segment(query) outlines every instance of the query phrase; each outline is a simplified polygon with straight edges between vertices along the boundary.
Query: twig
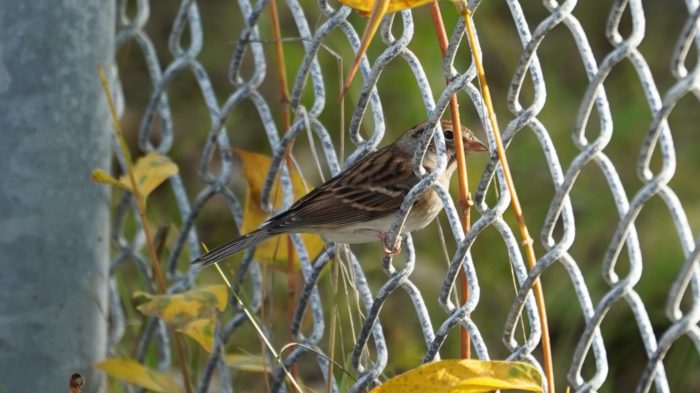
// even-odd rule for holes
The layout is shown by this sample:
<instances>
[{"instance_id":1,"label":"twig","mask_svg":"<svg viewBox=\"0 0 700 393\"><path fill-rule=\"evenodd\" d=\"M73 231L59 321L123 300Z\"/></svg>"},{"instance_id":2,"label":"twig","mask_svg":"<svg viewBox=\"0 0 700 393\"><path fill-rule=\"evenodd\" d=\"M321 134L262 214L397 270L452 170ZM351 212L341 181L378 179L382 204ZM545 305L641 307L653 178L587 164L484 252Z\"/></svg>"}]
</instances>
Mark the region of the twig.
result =
<instances>
[{"instance_id":1,"label":"twig","mask_svg":"<svg viewBox=\"0 0 700 393\"><path fill-rule=\"evenodd\" d=\"M148 225L145 213L145 202L136 182L133 171L133 165L131 159L117 115L115 107L112 98L108 80L102 66L98 64L98 70L107 100L110 111L113 124L113 129L119 142L119 146L123 155L129 178L131 187L131 191L135 201L147 243L147 247L149 251L152 269L156 277L159 288L162 293L167 293L167 285L161 269L159 260L154 243L152 234ZM186 392L191 393L192 391L190 378L187 369L185 361L183 344L180 337L177 333L172 332L174 337L178 356L179 365L182 374Z\"/></svg>"},{"instance_id":2,"label":"twig","mask_svg":"<svg viewBox=\"0 0 700 393\"><path fill-rule=\"evenodd\" d=\"M363 56L366 52L379 26L381 21L387 12L390 4L390 0L375 0L374 4L372 9L366 26L361 39L361 43L342 89L337 102L341 103L359 67Z\"/></svg>"},{"instance_id":3,"label":"twig","mask_svg":"<svg viewBox=\"0 0 700 393\"><path fill-rule=\"evenodd\" d=\"M459 202L462 227L465 234L470 230L470 210L473 203L468 187L468 179L462 135L461 122L459 112L459 103L456 95L452 95L450 102L450 110L455 138L457 165L457 170L459 182ZM448 44L447 34L437 0L429 4L433 23L443 59L446 53ZM469 295L469 290L467 278L464 271L460 265L459 274L459 298L460 306L463 306L468 301ZM470 358L470 338L469 333L464 326L460 326L460 336L461 340L460 353L461 357L465 359Z\"/></svg>"},{"instance_id":4,"label":"twig","mask_svg":"<svg viewBox=\"0 0 700 393\"><path fill-rule=\"evenodd\" d=\"M474 44L475 40L474 29L471 18L471 12L468 8L465 0L459 0L458 7L465 21L471 51L477 71L480 86L494 135L499 160L503 170L509 192L511 196L511 202L518 224L527 260L531 269L537 264L533 246L533 242L526 225L524 215L516 191L509 167L497 122L481 58ZM543 292L539 278L533 283L533 289L540 318L542 334L542 347L544 367L549 392L555 392L553 364L551 350L547 316Z\"/></svg>"},{"instance_id":5,"label":"twig","mask_svg":"<svg viewBox=\"0 0 700 393\"><path fill-rule=\"evenodd\" d=\"M300 392L302 392L301 388L289 371L284 365L284 363L280 355L274 348L255 319L253 315L237 293L233 290L230 292L246 316L253 326L254 329L260 338L273 356L278 362L289 379L291 384ZM218 272L229 289L233 289L229 280L225 275L218 263L214 263L215 266Z\"/></svg>"},{"instance_id":6,"label":"twig","mask_svg":"<svg viewBox=\"0 0 700 393\"><path fill-rule=\"evenodd\" d=\"M289 129L291 124L290 103L288 84L286 72L285 60L278 14L276 0L271 0L269 6L275 47L280 95L280 101L282 113L283 127L286 133ZM297 294L297 288L298 284L296 267L294 263L295 257L293 242L291 236L287 235L285 237L287 245L287 286L288 290L287 295L287 316L289 324L293 321ZM285 160L290 171L292 167L291 154L291 144L285 154ZM291 375L297 377L297 369L296 364L291 367ZM294 340L290 332L289 340Z\"/></svg>"},{"instance_id":7,"label":"twig","mask_svg":"<svg viewBox=\"0 0 700 393\"><path fill-rule=\"evenodd\" d=\"M336 329L338 325L338 302L332 302L331 315L331 322L329 328L329 353L330 361L328 367L328 381L326 387L326 393L332 393L333 371L335 363L334 359L335 355L336 333ZM332 298L338 298L339 281L340 273L340 258L337 247L336 249L333 267L331 274L332 290ZM344 125L345 119L344 102L344 98L341 98L339 105L340 153L341 166L344 159L344 146L345 132ZM343 80L343 63L342 58L333 52L330 53L336 56L337 64L338 68L339 86L342 86ZM342 370L345 371L342 367L338 367Z\"/></svg>"}]
</instances>

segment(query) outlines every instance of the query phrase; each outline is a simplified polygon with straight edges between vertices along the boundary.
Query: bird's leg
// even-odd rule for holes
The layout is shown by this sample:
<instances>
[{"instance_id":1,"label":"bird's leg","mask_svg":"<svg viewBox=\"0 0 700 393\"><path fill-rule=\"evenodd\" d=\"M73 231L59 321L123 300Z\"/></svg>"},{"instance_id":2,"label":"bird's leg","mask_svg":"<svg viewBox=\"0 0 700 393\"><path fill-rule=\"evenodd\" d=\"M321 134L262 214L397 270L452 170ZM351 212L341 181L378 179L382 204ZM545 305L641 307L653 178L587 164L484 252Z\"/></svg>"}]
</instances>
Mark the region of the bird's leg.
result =
<instances>
[{"instance_id":1,"label":"bird's leg","mask_svg":"<svg viewBox=\"0 0 700 393\"><path fill-rule=\"evenodd\" d=\"M375 229L367 228L363 228L355 231L355 233L374 235L378 237L382 246L383 250L384 256L395 256L399 254L401 249L401 242L399 238L395 245L391 245L387 244L389 231L383 231Z\"/></svg>"},{"instance_id":2,"label":"bird's leg","mask_svg":"<svg viewBox=\"0 0 700 393\"><path fill-rule=\"evenodd\" d=\"M400 238L396 240L400 240L395 243L391 245L387 244L388 240L388 236L389 232L378 232L378 236L382 245L383 249L384 256L388 256L392 257L398 255L401 249L401 243Z\"/></svg>"}]
</instances>

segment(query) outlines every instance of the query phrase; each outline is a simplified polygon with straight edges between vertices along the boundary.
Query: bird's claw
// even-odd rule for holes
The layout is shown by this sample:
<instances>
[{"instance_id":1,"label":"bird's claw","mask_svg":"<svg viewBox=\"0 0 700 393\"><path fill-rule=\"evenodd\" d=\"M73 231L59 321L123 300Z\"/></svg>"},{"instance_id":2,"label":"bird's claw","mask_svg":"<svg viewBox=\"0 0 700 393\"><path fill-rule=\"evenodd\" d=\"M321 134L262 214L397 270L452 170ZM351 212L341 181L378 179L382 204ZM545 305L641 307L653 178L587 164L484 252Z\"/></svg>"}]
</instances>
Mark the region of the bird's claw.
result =
<instances>
[{"instance_id":1,"label":"bird's claw","mask_svg":"<svg viewBox=\"0 0 700 393\"><path fill-rule=\"evenodd\" d=\"M384 256L392 257L398 255L401 250L401 242L399 241L395 242L392 246L388 244L388 232L380 232L378 236L382 245L383 251Z\"/></svg>"}]
</instances>

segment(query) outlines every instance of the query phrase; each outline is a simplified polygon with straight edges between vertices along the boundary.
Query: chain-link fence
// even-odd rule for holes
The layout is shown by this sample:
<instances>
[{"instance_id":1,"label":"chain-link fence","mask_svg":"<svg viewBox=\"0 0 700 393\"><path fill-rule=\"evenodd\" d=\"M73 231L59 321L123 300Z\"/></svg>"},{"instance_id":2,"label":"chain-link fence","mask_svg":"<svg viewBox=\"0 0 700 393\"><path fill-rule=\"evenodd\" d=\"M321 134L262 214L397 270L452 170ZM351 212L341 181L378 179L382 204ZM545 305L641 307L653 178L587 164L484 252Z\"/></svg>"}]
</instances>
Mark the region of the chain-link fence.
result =
<instances>
[{"instance_id":1,"label":"chain-link fence","mask_svg":"<svg viewBox=\"0 0 700 393\"><path fill-rule=\"evenodd\" d=\"M684 96L699 97L700 9L696 0L673 6L676 29L668 28L660 41L669 48L670 59L642 56L647 22L654 19L639 0L600 2L586 16L605 21L603 37L585 30L575 8L593 5L548 1L527 16L517 0L487 5L519 42L517 62L492 72L489 66L490 46L483 48L490 82L509 81L506 104L510 115L502 134L511 152L519 141L533 145L527 156L511 156L517 184L525 189L542 177L552 190L546 200L526 201L525 215L543 205L539 239L537 267L527 270L508 210L511 201L494 153L481 173L470 171L471 179L481 176L474 194L476 215L469 232L463 234L455 205L447 193L441 192L455 247L442 278L437 303L444 311L434 310L435 297L425 295L413 274L420 262L421 244L405 237L400 258L383 258L384 279L366 278L367 265L378 264L376 257L365 263L348 249L329 247L312 261L299 237L292 236L305 282L287 332L300 345L282 353L286 369L313 357L317 375L336 392L348 387L330 375L326 357L330 320L328 304L333 302L317 284L325 266L339 258L354 287L350 289L363 316L355 330L350 363L356 374L349 391L363 391L395 362L383 326L392 317L419 326L425 345L422 361L438 360L448 336L464 326L470 334L475 357L488 360L493 352L513 360L524 360L540 368L538 345L542 334L538 315L530 290L536 278L543 276L545 297L549 303L547 272L556 271L556 283L575 293L576 306L569 305L581 323L580 329L563 328L553 342L571 340L571 353L555 353L555 371L577 392L628 386L625 390L671 392L669 373L677 376L684 389L699 388L698 381L687 378L700 352L700 276L698 247L686 211L697 213L697 193L678 183L692 199L682 201L672 187L680 147L674 146L669 118ZM183 0L174 16L165 12L155 21L149 0L121 1L118 6L117 49L143 59L149 79L116 94L122 113L132 97L145 98L125 121L138 122L138 148L182 159L181 167L195 160L175 152L180 145L196 150L198 183L189 184L178 174L169 180L169 195L180 218L176 239L166 254L171 293L193 287L196 272L184 269L183 261L201 254L197 223L207 206L220 204L240 228L243 206L231 183L235 167L231 138L250 131L237 128L236 112L257 120L257 141L268 141L261 150L272 151L273 162L262 200L269 203L273 174L281 172L286 207L294 201L283 153L296 140L314 140L330 175L342 171L343 154L338 142L336 87L324 66L346 47L358 50L358 20L350 8L327 2L279 1L284 39L303 49L294 57L289 55L291 128L280 129L278 93L265 85L275 81L270 49L269 0L220 4L236 34L228 37L228 83L207 68L212 59L201 54L208 35L199 10L212 5ZM401 61L410 68L429 123L438 124L453 94L458 93L464 110L477 114L493 152L494 144L465 39L463 19L448 19L449 46L438 76L424 71L426 62L440 63L439 51L428 57L413 52L415 20L430 20L422 10L392 13L384 19L370 59L360 65L361 90L353 98L347 136L353 144L345 164L360 158L383 142L386 124L405 114L388 113L381 80L393 77L385 71ZM232 300L235 313L219 322L214 351L199 372L196 389L230 391L244 375L233 377L222 360L223 346L234 344L251 322ZM129 216L139 219L127 195L118 202L113 220L113 242L118 245L111 271L131 263L148 278L142 233L128 229ZM486 331L473 316L495 289L481 278L481 265L509 263L518 288L496 307L511 312ZM614 117L615 102L609 100L609 77L625 67L633 77L622 84L642 103L641 125L631 130ZM251 310L259 313L264 304L265 274L250 250L236 266L235 283ZM614 382L623 361L633 361L605 330L605 321L617 314L632 316L634 330L628 344L642 353L631 378ZM149 319L138 339L135 357L141 360L155 347L161 370L169 367L171 358L165 325ZM645 301L636 287L661 261L668 264L667 282L660 278L665 305ZM645 251L642 225L676 242L664 245L681 249L677 259L657 261ZM117 286L113 279L110 313L112 322L111 344L115 348L125 334L125 320ZM543 52L557 57L557 50L542 48L549 35L570 43L571 54L562 49L559 70L544 69ZM605 223L586 222L586 212L576 212L579 204L595 209L594 196L613 200ZM193 100L208 114L208 124L178 123L177 106L186 111ZM454 301L455 279L460 267L466 272L471 296L463 307ZM627 159L612 157L610 151L631 151L636 157L637 184L629 182ZM285 390L283 369L271 359L270 391ZM690 355L666 368L665 358L676 342L689 348ZM470 253L476 246L502 250L500 261L481 261ZM471 1L475 22L483 40L489 40L480 8L491 2ZM518 178L519 158L541 163L539 172ZM169 32L166 52L147 30L154 25ZM546 111L554 106L569 122L547 127ZM409 296L399 316L382 307L393 298ZM664 218L640 221L640 213L650 203ZM567 105L558 82L580 88ZM670 65L670 76L658 78L648 63ZM549 74L577 73L585 79L573 81L547 79ZM174 86L184 77L193 78L197 89L184 91ZM613 150L613 138L628 138L636 143ZM414 198L435 182L425 180L407 198ZM574 147L560 147L564 131L573 138ZM208 129L206 139L199 145L193 132ZM125 79L129 69L115 67L113 76ZM536 139L509 142L521 131ZM685 180L693 181L693 160L683 159L691 173ZM580 254L598 244L606 251ZM698 111L685 102L677 111ZM580 183L597 185L575 193ZM598 183L587 182L590 175L602 178ZM265 330L275 343L274 329ZM600 227L585 232L582 225ZM599 244L586 236L598 236Z\"/></svg>"}]
</instances>

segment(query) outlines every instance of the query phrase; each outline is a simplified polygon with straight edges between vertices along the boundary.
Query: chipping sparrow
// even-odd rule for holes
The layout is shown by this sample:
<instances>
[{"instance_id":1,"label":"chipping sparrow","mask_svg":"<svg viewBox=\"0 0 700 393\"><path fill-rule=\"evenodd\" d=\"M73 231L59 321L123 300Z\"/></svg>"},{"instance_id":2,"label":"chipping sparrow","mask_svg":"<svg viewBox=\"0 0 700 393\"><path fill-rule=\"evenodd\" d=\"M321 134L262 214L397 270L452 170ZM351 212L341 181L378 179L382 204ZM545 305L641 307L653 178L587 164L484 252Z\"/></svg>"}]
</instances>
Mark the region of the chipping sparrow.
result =
<instances>
[{"instance_id":1,"label":"chipping sparrow","mask_svg":"<svg viewBox=\"0 0 700 393\"><path fill-rule=\"evenodd\" d=\"M361 243L374 241L378 238L383 241L406 195L419 180L410 164L423 132L428 132L425 122L411 128L392 143L369 154L301 198L287 210L270 218L257 230L232 240L197 258L191 263L202 268L247 248L255 246L273 236L286 233L311 233L320 235L330 241L340 243ZM434 190L430 189L418 197L407 217L402 233L411 232L425 227L433 220L443 207L440 199ZM448 157L447 168L437 181L446 188L456 167L456 157L452 122L441 121ZM462 127L463 144L466 152L486 151L487 147L466 128ZM438 159L435 143L431 141L423 161L424 167L431 172L436 169Z\"/></svg>"}]
</instances>

